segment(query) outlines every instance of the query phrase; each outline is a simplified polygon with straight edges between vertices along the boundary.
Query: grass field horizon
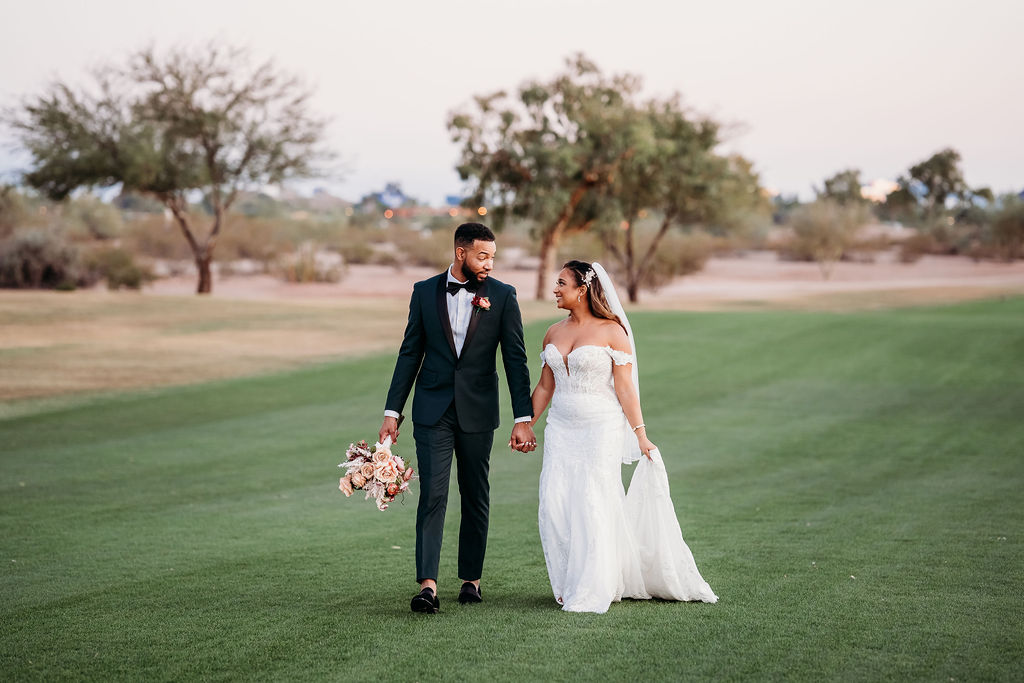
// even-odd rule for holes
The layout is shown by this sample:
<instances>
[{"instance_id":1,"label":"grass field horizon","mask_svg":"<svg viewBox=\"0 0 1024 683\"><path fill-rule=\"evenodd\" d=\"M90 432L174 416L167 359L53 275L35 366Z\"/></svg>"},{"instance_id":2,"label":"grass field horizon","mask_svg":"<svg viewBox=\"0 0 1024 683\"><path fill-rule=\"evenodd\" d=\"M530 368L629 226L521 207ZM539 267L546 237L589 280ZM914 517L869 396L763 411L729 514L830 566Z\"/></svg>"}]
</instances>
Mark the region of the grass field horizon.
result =
<instances>
[{"instance_id":1,"label":"grass field horizon","mask_svg":"<svg viewBox=\"0 0 1024 683\"><path fill-rule=\"evenodd\" d=\"M192 294L113 292L98 288L76 291L2 290L0 300L0 420L86 403L100 396L273 373L356 358L398 347L408 310L408 296L401 283L410 285L426 268L400 275L383 268L350 279L360 282L390 274L383 293L333 291L330 285L283 285L273 280L274 288L264 292L248 278L228 278L226 291L207 297ZM906 288L903 280L890 278L881 289L869 276L866 281L846 282L836 291L795 290L779 299L780 292L747 280L740 296L735 291L728 295L666 290L645 293L640 303L629 307L632 312L720 312L775 311L854 312L952 304L967 301L1024 296L1024 284L965 277L954 284L933 279L928 286ZM555 313L553 300L534 300L532 281L520 289L520 304L526 323L549 320ZM772 268L793 268L793 263L772 264Z\"/></svg>"},{"instance_id":2,"label":"grass field horizon","mask_svg":"<svg viewBox=\"0 0 1024 683\"><path fill-rule=\"evenodd\" d=\"M454 481L440 575L442 612L434 618L411 614L415 494L383 513L337 492L337 465L350 441L374 436L395 352L273 374L103 397L2 420L0 669L7 680L503 680L740 679L849 680L1018 680L1024 677L1024 547L1021 543L1024 424L1024 297L938 307L851 313L794 312L638 313L630 318L638 334L645 421L666 459L677 514L700 570L722 600L714 605L624 601L604 615L562 614L551 596L535 524L539 456L512 454L500 446L512 421L503 392L503 423L492 458L492 513L482 606L456 605L455 546L459 516ZM544 322L527 326L533 377ZM404 430L397 450L414 460L411 430Z\"/></svg>"}]
</instances>

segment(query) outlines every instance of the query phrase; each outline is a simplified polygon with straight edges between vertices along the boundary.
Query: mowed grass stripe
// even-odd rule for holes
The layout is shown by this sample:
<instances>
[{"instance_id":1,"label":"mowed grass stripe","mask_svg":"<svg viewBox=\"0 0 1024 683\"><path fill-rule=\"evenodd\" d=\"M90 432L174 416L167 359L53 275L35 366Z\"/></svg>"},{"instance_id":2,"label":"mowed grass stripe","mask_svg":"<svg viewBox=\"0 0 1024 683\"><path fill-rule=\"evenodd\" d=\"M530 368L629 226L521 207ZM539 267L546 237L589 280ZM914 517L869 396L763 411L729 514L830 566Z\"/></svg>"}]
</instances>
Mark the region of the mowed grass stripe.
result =
<instances>
[{"instance_id":1,"label":"mowed grass stripe","mask_svg":"<svg viewBox=\"0 0 1024 683\"><path fill-rule=\"evenodd\" d=\"M858 313L637 313L645 421L666 458L682 529L706 578L722 599L716 606L626 601L602 616L561 614L551 597L536 529L538 457L510 454L503 446L511 420L506 406L492 459L492 520L482 606L457 606L456 552L459 513L454 481L441 572L442 613L431 619L411 614L415 495L382 514L360 499L345 500L336 489L337 465L348 442L375 435L394 354L269 376L120 396L60 410L1 421L0 540L0 665L8 679L507 680L738 679L855 680L913 679L1012 680L1024 676L1022 568L1024 401L1024 299L1012 299L927 309ZM544 324L526 330L534 378ZM414 459L411 425L406 425L397 450Z\"/></svg>"}]
</instances>

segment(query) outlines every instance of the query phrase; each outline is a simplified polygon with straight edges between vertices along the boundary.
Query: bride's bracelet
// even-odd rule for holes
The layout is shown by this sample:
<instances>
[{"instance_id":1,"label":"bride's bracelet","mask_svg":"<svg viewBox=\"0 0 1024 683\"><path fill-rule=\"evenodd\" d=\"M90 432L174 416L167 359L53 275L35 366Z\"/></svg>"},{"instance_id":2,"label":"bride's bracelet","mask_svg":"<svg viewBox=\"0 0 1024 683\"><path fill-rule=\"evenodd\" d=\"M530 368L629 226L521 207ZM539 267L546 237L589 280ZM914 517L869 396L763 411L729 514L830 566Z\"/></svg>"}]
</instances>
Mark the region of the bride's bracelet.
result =
<instances>
[{"instance_id":1,"label":"bride's bracelet","mask_svg":"<svg viewBox=\"0 0 1024 683\"><path fill-rule=\"evenodd\" d=\"M643 428L647 425L644 424L642 423L632 428L632 429L635 433L638 429Z\"/></svg>"}]
</instances>

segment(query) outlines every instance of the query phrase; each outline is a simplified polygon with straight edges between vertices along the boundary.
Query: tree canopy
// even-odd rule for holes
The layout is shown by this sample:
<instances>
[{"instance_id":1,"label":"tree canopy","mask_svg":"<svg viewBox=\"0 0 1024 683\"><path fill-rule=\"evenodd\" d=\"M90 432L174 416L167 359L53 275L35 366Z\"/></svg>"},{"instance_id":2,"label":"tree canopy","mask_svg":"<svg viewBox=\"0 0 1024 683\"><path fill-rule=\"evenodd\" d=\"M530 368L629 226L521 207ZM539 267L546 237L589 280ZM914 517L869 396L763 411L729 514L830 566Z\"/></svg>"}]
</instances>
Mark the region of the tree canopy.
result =
<instances>
[{"instance_id":1,"label":"tree canopy","mask_svg":"<svg viewBox=\"0 0 1024 683\"><path fill-rule=\"evenodd\" d=\"M818 199L825 200L830 200L840 205L853 205L866 204L870 201L862 195L862 184L859 169L845 169L824 180L822 188L814 188Z\"/></svg>"},{"instance_id":2,"label":"tree canopy","mask_svg":"<svg viewBox=\"0 0 1024 683\"><path fill-rule=\"evenodd\" d=\"M560 242L567 234L603 228L605 245L615 258L632 300L636 299L641 272L660 239L671 226L681 226L725 215L726 196L735 201L737 186L748 205L751 194L758 196L757 180L746 160L718 155L721 125L709 118L697 116L683 108L678 98L640 100L641 78L630 74L606 75L581 53L567 60L564 70L549 81L526 81L512 95L503 91L475 98L472 107L452 113L447 126L462 150L457 169L461 178L469 183L470 194L467 203L488 205L499 224L510 215L535 220L541 258L537 276L537 299L543 296ZM642 256L636 251L632 226L636 217L649 209L665 215L663 226ZM608 226L626 225L622 238Z\"/></svg>"},{"instance_id":3,"label":"tree canopy","mask_svg":"<svg viewBox=\"0 0 1024 683\"><path fill-rule=\"evenodd\" d=\"M905 215L912 220L918 220L928 223L953 212L962 213L968 210L979 200L983 203L994 201L993 193L987 188L971 188L965 180L961 166L961 156L956 149L946 148L911 166L905 174L900 175L897 181L899 186L886 200L887 213Z\"/></svg>"},{"instance_id":4,"label":"tree canopy","mask_svg":"<svg viewBox=\"0 0 1024 683\"><path fill-rule=\"evenodd\" d=\"M598 212L596 198L610 186L624 158L632 153L633 119L637 116L631 101L639 89L639 80L632 76L607 76L581 54L567 60L565 70L548 81L527 81L511 96L503 91L474 98L474 110L454 112L447 123L454 142L461 144L461 157L457 169L462 179L471 182L469 203L492 206L498 228L507 216L519 216L536 220L542 261L538 271L538 299L552 268L558 244L566 234L590 228Z\"/></svg>"}]
</instances>

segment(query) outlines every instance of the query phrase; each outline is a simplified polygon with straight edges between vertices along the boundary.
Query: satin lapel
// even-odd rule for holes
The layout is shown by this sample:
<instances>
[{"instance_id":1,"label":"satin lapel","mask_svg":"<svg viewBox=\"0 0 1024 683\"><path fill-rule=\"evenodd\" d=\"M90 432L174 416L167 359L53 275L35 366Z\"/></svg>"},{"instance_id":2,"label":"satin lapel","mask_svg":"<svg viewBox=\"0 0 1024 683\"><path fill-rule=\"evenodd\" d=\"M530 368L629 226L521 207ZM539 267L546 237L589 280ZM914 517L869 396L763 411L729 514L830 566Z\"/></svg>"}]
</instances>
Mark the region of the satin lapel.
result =
<instances>
[{"instance_id":1,"label":"satin lapel","mask_svg":"<svg viewBox=\"0 0 1024 683\"><path fill-rule=\"evenodd\" d=\"M481 317L484 313L484 309L474 305L467 331L463 347L463 353L471 342L478 326ZM485 279L480 285L475 294L478 297L485 297L488 283Z\"/></svg>"},{"instance_id":2,"label":"satin lapel","mask_svg":"<svg viewBox=\"0 0 1024 683\"><path fill-rule=\"evenodd\" d=\"M441 327L445 334L451 349L453 356L458 357L454 341L447 305L446 297L447 273L444 273L439 279L436 295L437 312L438 312Z\"/></svg>"}]
</instances>

